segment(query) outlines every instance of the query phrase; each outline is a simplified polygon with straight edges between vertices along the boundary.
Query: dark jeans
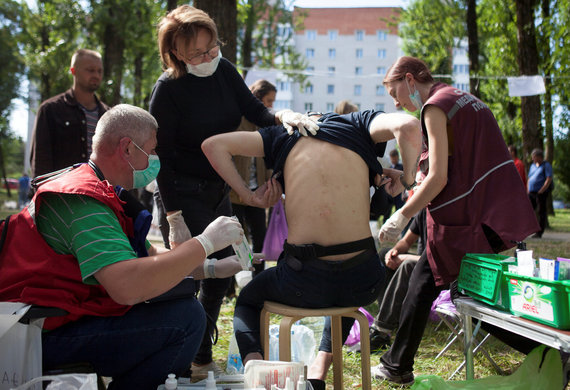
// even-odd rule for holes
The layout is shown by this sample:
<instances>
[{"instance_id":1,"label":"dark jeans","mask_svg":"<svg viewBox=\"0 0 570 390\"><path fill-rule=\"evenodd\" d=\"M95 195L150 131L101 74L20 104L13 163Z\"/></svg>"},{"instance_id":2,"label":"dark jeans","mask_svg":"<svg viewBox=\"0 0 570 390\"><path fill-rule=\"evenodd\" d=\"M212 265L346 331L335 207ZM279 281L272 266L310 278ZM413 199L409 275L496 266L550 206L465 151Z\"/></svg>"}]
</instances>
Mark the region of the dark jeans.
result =
<instances>
[{"instance_id":1,"label":"dark jeans","mask_svg":"<svg viewBox=\"0 0 570 390\"><path fill-rule=\"evenodd\" d=\"M541 237L547 225L547 204L546 204L549 192L550 191L545 191L544 193L540 194L536 192L530 192L528 195L531 202L533 208L538 215L539 224L540 226L540 231L536 233Z\"/></svg>"},{"instance_id":2,"label":"dark jeans","mask_svg":"<svg viewBox=\"0 0 570 390\"><path fill-rule=\"evenodd\" d=\"M229 187L222 181L208 181L201 179L180 176L177 180L176 189L185 222L193 236L200 234L211 222L219 216L231 216L231 204L229 198ZM212 337L226 291L231 281L231 277L221 279L205 279L200 282L200 288L199 300L207 315L207 326L201 346L193 362L199 364L206 364L212 362ZM208 257L220 259L235 254L230 246L222 250L214 253ZM164 242L168 242L168 228L160 227ZM165 212L163 208L158 207L159 215ZM162 225L167 222L165 218L160 220Z\"/></svg>"},{"instance_id":3,"label":"dark jeans","mask_svg":"<svg viewBox=\"0 0 570 390\"><path fill-rule=\"evenodd\" d=\"M381 358L381 362L389 369L395 371L412 371L413 367L414 357L421 342L431 307L433 301L437 296L447 286L436 286L435 282L427 257L425 250L413 270L409 282L408 291L403 302L399 322L399 326L395 338L391 347Z\"/></svg>"},{"instance_id":4,"label":"dark jeans","mask_svg":"<svg viewBox=\"0 0 570 390\"><path fill-rule=\"evenodd\" d=\"M111 317L85 317L56 329L42 334L43 342L43 365L47 368L79 362L89 362L101 376L114 377L108 389L142 389L155 390L165 379L170 372L180 376L187 370L197 351L204 334L205 326L204 310L195 298L174 300L149 304L143 303L136 305L123 316Z\"/></svg>"},{"instance_id":5,"label":"dark jeans","mask_svg":"<svg viewBox=\"0 0 570 390\"><path fill-rule=\"evenodd\" d=\"M378 300L379 304L379 311L374 321L376 325L384 329L393 330L398 327L399 320L403 302L407 293L411 275L418 261L410 260L405 260L395 271L391 270L394 274L388 283L384 293Z\"/></svg>"},{"instance_id":6,"label":"dark jeans","mask_svg":"<svg viewBox=\"0 0 570 390\"><path fill-rule=\"evenodd\" d=\"M238 218L245 230L249 231L254 253L261 253L263 248L263 244L267 230L265 209L256 207L232 203L233 212ZM253 276L258 275L264 268L264 263L259 264L254 264L254 269Z\"/></svg>"},{"instance_id":7,"label":"dark jeans","mask_svg":"<svg viewBox=\"0 0 570 390\"><path fill-rule=\"evenodd\" d=\"M374 250L369 250L357 256L367 256L366 261L348 269L340 269L333 261L320 261L326 269L321 269L306 263L294 269L288 264L288 257L282 253L276 266L267 269L247 284L241 291L236 303L234 318L234 329L242 360L250 353L257 352L263 354L260 341L260 313L266 300L273 301L297 307L308 308L320 308L334 306L348 307L355 306L362 306L372 303L377 296L379 288L384 280L384 269ZM324 330L320 350L331 351L330 330L328 338ZM343 320L343 338L346 338L355 319L347 318Z\"/></svg>"}]
</instances>

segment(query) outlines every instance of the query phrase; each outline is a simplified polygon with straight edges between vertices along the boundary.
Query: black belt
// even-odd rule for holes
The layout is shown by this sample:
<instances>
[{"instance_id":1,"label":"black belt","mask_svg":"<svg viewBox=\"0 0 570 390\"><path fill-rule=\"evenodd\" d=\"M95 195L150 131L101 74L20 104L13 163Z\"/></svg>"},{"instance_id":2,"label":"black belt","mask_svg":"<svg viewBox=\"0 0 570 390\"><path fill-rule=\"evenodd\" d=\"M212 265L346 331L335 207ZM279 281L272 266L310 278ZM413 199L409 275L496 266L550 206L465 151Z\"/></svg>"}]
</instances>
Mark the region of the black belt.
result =
<instances>
[{"instance_id":1,"label":"black belt","mask_svg":"<svg viewBox=\"0 0 570 390\"><path fill-rule=\"evenodd\" d=\"M313 258L350 253L367 249L376 249L373 237L367 237L367 238L346 243L328 246L323 246L316 244L293 245L285 241L283 248L286 254L289 254L302 260L307 260Z\"/></svg>"},{"instance_id":2,"label":"black belt","mask_svg":"<svg viewBox=\"0 0 570 390\"><path fill-rule=\"evenodd\" d=\"M329 246L322 246L317 244L295 245L290 244L285 241L284 245L285 259L288 265L292 268L299 271L303 268L303 263L323 270L338 269L343 270L351 268L363 263L368 260L376 251L374 240L371 236L367 238L347 243ZM320 260L319 257L349 253L358 251L363 250L366 251L347 260Z\"/></svg>"}]
</instances>

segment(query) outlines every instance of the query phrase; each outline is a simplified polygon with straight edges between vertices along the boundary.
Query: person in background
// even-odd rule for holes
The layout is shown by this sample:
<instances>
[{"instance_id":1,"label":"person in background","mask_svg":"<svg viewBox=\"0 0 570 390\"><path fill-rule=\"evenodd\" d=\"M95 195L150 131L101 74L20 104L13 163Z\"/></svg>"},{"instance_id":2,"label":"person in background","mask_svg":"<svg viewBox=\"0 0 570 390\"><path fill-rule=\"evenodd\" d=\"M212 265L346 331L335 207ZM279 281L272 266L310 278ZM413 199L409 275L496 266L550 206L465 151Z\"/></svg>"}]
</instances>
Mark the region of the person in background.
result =
<instances>
[{"instance_id":1,"label":"person in background","mask_svg":"<svg viewBox=\"0 0 570 390\"><path fill-rule=\"evenodd\" d=\"M268 126L284 122L292 132L292 125L298 126L304 131L315 131L319 127L308 117L286 109L273 114L250 91L241 76L230 62L222 57L222 46L214 21L202 10L186 5L182 5L168 13L158 24L158 47L164 71L155 84L151 95L149 109L159 125L157 152L161 160L161 168L157 178L158 187L155 196L165 246L174 248L192 235L198 235L214 220L220 215L231 216L231 206L228 186L213 169L200 148L202 141L215 134L231 132L237 129L243 117L258 126ZM200 285L199 299L208 316L207 331L192 366L192 377L196 380L207 377L208 371L214 371L218 376L222 372L212 360L212 339L222 301L231 282L230 278L204 279ZM274 191L279 184L273 180L259 185L262 190ZM216 258L226 257L233 253L231 248L226 248L212 255ZM160 217L166 215L167 221Z\"/></svg>"},{"instance_id":2,"label":"person in background","mask_svg":"<svg viewBox=\"0 0 570 390\"><path fill-rule=\"evenodd\" d=\"M261 253L265 236L267 230L266 215L266 209L262 208L249 206L240 199L236 192L232 190L230 196L233 212L237 216L245 231L249 232L254 253ZM234 161L241 176L249 185L252 192L261 185L269 180L271 176L271 170L266 169L263 158L255 157L234 156ZM254 82L250 87L252 94L262 102L266 108L271 109L276 98L277 88L267 80L261 79ZM245 118L242 118L238 131L255 131L259 128ZM254 264L255 270L252 276L255 276L264 269L264 263Z\"/></svg>"},{"instance_id":3,"label":"person in background","mask_svg":"<svg viewBox=\"0 0 570 390\"><path fill-rule=\"evenodd\" d=\"M536 148L531 152L532 162L528 174L528 196L534 209L538 216L540 230L533 235L534 238L541 238L547 225L547 204L546 204L548 195L552 189L553 179L553 173L551 164L547 161L544 161L543 152L541 149Z\"/></svg>"},{"instance_id":4,"label":"person in background","mask_svg":"<svg viewBox=\"0 0 570 390\"><path fill-rule=\"evenodd\" d=\"M20 203L18 205L20 209L24 208L27 204L29 199L30 183L30 179L28 175L24 172L18 181L19 185L18 199L19 199L18 203Z\"/></svg>"},{"instance_id":5,"label":"person in background","mask_svg":"<svg viewBox=\"0 0 570 390\"><path fill-rule=\"evenodd\" d=\"M357 106L348 100L340 100L336 105L334 111L338 114L347 114L349 113L358 111L358 106Z\"/></svg>"},{"instance_id":6,"label":"person in background","mask_svg":"<svg viewBox=\"0 0 570 390\"><path fill-rule=\"evenodd\" d=\"M84 49L79 49L72 55L70 71L73 77L73 84L70 89L43 102L39 107L32 136L30 161L31 165L31 176L36 177L43 174L65 168L75 163L87 161L92 150L92 140L98 120L109 108L98 99L95 93L100 86L102 80L103 70L101 55L96 51Z\"/></svg>"},{"instance_id":7,"label":"person in background","mask_svg":"<svg viewBox=\"0 0 570 390\"><path fill-rule=\"evenodd\" d=\"M389 345L392 333L398 326L402 305L408 289L411 273L425 249L427 238L426 228L425 209L421 209L412 219L410 225L403 238L398 241L392 248L381 248L380 257L384 259L386 270L386 282L385 289L378 297L379 310L369 331L371 351L382 349ZM409 253L410 248L417 242L417 250L416 254Z\"/></svg>"},{"instance_id":8,"label":"person in background","mask_svg":"<svg viewBox=\"0 0 570 390\"><path fill-rule=\"evenodd\" d=\"M404 203L402 199L402 193L401 193L393 197L388 197L388 202L389 204L387 209L383 216L383 222L386 222L392 214L393 205L397 211L400 207L401 208ZM399 153L397 149L392 149L389 154L390 160L390 168L400 170L404 169L402 165L399 160Z\"/></svg>"},{"instance_id":9,"label":"person in background","mask_svg":"<svg viewBox=\"0 0 570 390\"><path fill-rule=\"evenodd\" d=\"M516 146L511 144L508 148L510 154L512 159L513 159L515 166L526 188L527 185L527 181L526 170L524 163L518 158L517 154L517 150Z\"/></svg>"},{"instance_id":10,"label":"person in background","mask_svg":"<svg viewBox=\"0 0 570 390\"><path fill-rule=\"evenodd\" d=\"M386 221L380 230L379 241L395 241L413 215L426 206L427 246L410 276L409 288L403 303L397 332L391 347L380 359L381 363L371 369L374 377L399 384L410 384L414 382L413 368L414 358L420 344L433 301L439 293L457 279L462 258L467 253L498 253L514 246L515 241L521 241L539 229L533 210L507 148L496 120L487 105L472 95L434 80L426 64L418 58L404 56L399 58L388 70L383 82L396 107L414 111L421 110L420 120L427 149L422 152L419 166L425 178L412 197ZM415 182L403 181L407 189L414 188Z\"/></svg>"},{"instance_id":11,"label":"person in background","mask_svg":"<svg viewBox=\"0 0 570 390\"><path fill-rule=\"evenodd\" d=\"M127 190L144 186L154 179L161 164L155 152L157 121L143 109L128 105L117 105L105 113L98 123L93 142L93 150L88 164L79 164L40 183L31 206L10 219L5 245L0 256L0 299L63 309L68 314L58 317L48 317L43 324L42 343L42 364L46 369L86 362L93 366L97 374L113 378L107 389L155 390L170 373L181 375L186 372L201 342L205 328L205 312L190 291L181 299L168 299L163 295L178 285L189 275L199 278L226 278L242 269L235 255L216 261L207 256L242 239L243 233L240 223L228 217L219 217L200 234L170 251L152 245L145 239L150 224L140 223L148 213Z\"/></svg>"}]
</instances>

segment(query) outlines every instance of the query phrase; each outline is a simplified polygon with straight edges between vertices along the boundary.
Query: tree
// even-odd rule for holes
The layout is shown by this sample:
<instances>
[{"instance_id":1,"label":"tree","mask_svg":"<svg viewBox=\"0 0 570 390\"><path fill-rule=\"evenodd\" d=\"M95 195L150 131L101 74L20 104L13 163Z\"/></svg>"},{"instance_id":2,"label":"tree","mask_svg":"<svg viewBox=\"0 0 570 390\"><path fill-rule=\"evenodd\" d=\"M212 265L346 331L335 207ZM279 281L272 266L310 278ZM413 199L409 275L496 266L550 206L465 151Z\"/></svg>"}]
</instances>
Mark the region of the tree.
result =
<instances>
[{"instance_id":1,"label":"tree","mask_svg":"<svg viewBox=\"0 0 570 390\"><path fill-rule=\"evenodd\" d=\"M479 86L479 79L476 77L479 73L480 68L479 61L479 45L477 25L477 21L476 0L467 0L467 14L466 12L467 20L466 24L467 26L468 48L469 61L470 85L470 92L475 96L480 97Z\"/></svg>"},{"instance_id":2,"label":"tree","mask_svg":"<svg viewBox=\"0 0 570 390\"><path fill-rule=\"evenodd\" d=\"M518 35L518 51L517 60L520 75L534 75L538 74L538 51L537 47L534 20L534 12L536 4L536 0L515 0L516 8L516 20ZM543 142L543 135L540 123L541 116L540 97L536 95L534 96L521 96L522 125L523 150L527 155L535 148L542 148Z\"/></svg>"},{"instance_id":3,"label":"tree","mask_svg":"<svg viewBox=\"0 0 570 390\"><path fill-rule=\"evenodd\" d=\"M80 37L83 30L81 23L85 18L85 12L76 0L44 0L34 2L23 2L19 5L22 9L21 30L18 40L24 53L28 79L38 88L42 101L54 95L65 91L72 85L71 76L68 70L72 55L81 41Z\"/></svg>"},{"instance_id":4,"label":"tree","mask_svg":"<svg viewBox=\"0 0 570 390\"><path fill-rule=\"evenodd\" d=\"M403 38L403 51L408 55L420 58L426 62L433 74L452 74L452 49L457 46L459 41L465 37L466 33L465 20L465 13L459 2L449 1L416 0L403 12L399 33ZM451 82L451 80L445 79L441 81ZM427 26L438 26L433 28Z\"/></svg>"},{"instance_id":5,"label":"tree","mask_svg":"<svg viewBox=\"0 0 570 390\"><path fill-rule=\"evenodd\" d=\"M296 30L303 28L303 21L306 16L304 11L291 11L292 1L279 0L268 6L267 1L257 0L240 0L239 5L239 20L242 27L238 36L238 43L241 50L238 62L243 68L244 77L252 66L262 68L279 69L294 82L303 85L307 77L299 72L307 67L307 62L303 55L297 52L294 46L294 35Z\"/></svg>"},{"instance_id":6,"label":"tree","mask_svg":"<svg viewBox=\"0 0 570 390\"><path fill-rule=\"evenodd\" d=\"M237 57L237 4L236 0L194 0L194 6L206 12L215 21L218 31L218 35L225 44L223 50L223 56L230 61L235 64Z\"/></svg>"}]
</instances>

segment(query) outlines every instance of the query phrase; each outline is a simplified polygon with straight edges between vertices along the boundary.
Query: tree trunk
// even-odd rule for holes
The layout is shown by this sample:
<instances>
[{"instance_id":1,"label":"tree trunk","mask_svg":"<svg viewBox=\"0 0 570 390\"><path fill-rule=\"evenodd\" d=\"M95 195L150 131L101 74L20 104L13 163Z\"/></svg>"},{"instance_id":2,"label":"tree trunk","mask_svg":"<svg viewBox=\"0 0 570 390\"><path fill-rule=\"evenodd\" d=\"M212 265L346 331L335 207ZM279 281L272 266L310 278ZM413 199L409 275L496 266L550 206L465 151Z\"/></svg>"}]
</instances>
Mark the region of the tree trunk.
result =
<instances>
[{"instance_id":1,"label":"tree trunk","mask_svg":"<svg viewBox=\"0 0 570 390\"><path fill-rule=\"evenodd\" d=\"M124 54L125 44L123 35L122 35L115 24L107 24L104 33L104 40L103 44L104 48L103 61L104 75L104 79L107 83L109 87L106 92L107 92L105 101L108 105L113 106L120 103L121 99L121 91L120 91L124 66ZM113 10L110 12L118 12Z\"/></svg>"},{"instance_id":2,"label":"tree trunk","mask_svg":"<svg viewBox=\"0 0 570 390\"><path fill-rule=\"evenodd\" d=\"M169 11L173 10L178 7L178 0L167 0L167 10Z\"/></svg>"},{"instance_id":3,"label":"tree trunk","mask_svg":"<svg viewBox=\"0 0 570 390\"><path fill-rule=\"evenodd\" d=\"M134 86L133 101L133 105L140 107L142 107L141 102L142 104L142 92L143 70L143 63L144 53L137 53L134 62Z\"/></svg>"},{"instance_id":4,"label":"tree trunk","mask_svg":"<svg viewBox=\"0 0 570 390\"><path fill-rule=\"evenodd\" d=\"M249 68L251 68L252 64L252 49L253 31L255 27L257 21L255 20L256 8L256 1L252 0L248 0L249 6L245 22L245 26L242 45L241 48L241 55L242 63L244 68L242 74L245 80Z\"/></svg>"},{"instance_id":5,"label":"tree trunk","mask_svg":"<svg viewBox=\"0 0 570 390\"><path fill-rule=\"evenodd\" d=\"M517 60L519 68L519 75L538 75L538 52L536 40L534 21L534 11L536 0L515 0L516 5L518 50ZM523 151L524 156L529 156L533 148L542 148L543 142L543 137L540 125L540 98L537 94L536 96L525 96L521 97Z\"/></svg>"},{"instance_id":6,"label":"tree trunk","mask_svg":"<svg viewBox=\"0 0 570 390\"><path fill-rule=\"evenodd\" d=\"M552 98L551 94L552 86L550 62L551 62L550 39L548 29L541 29L540 40L541 42L540 46L542 53L542 67L545 78L545 86L546 92L544 96L544 110L545 132L546 145L545 146L545 160L546 160L552 163L554 159L553 120L552 103ZM550 0L542 0L542 23L548 23L550 19Z\"/></svg>"},{"instance_id":7,"label":"tree trunk","mask_svg":"<svg viewBox=\"0 0 570 390\"><path fill-rule=\"evenodd\" d=\"M235 64L237 57L237 0L194 0L194 6L206 12L213 19L217 26L219 38L224 44L222 49L223 57Z\"/></svg>"},{"instance_id":8,"label":"tree trunk","mask_svg":"<svg viewBox=\"0 0 570 390\"><path fill-rule=\"evenodd\" d=\"M467 26L469 61L470 65L469 72L471 76L478 76L480 68L479 61L479 51L478 36L477 23L476 4L476 0L467 0ZM470 92L475 96L480 98L479 81L478 77L470 77Z\"/></svg>"}]
</instances>

